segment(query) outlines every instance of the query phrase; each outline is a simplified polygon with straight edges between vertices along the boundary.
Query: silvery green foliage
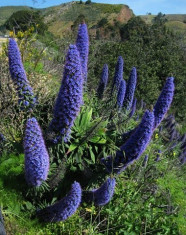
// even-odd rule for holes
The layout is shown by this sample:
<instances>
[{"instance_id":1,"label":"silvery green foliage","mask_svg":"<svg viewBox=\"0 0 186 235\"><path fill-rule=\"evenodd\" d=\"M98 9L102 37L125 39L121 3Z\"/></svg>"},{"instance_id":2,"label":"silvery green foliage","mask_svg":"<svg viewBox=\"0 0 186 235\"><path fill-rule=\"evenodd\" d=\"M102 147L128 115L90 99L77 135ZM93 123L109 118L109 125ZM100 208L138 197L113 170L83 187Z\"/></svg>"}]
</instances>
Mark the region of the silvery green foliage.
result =
<instances>
[{"instance_id":1,"label":"silvery green foliage","mask_svg":"<svg viewBox=\"0 0 186 235\"><path fill-rule=\"evenodd\" d=\"M80 60L79 53L75 45L70 45L66 58L63 77L60 89L54 108L54 116L50 124L49 129L57 134L57 136L54 140L54 142L59 142L63 136L65 141L69 140L69 135L74 122L80 110L83 100L83 80Z\"/></svg>"},{"instance_id":2,"label":"silvery green foliage","mask_svg":"<svg viewBox=\"0 0 186 235\"><path fill-rule=\"evenodd\" d=\"M96 205L102 206L108 203L111 199L114 193L115 186L116 180L115 182L115 178L108 178L101 186L100 188L91 190L92 191L84 191L83 194L83 199L87 202L94 202L95 206Z\"/></svg>"},{"instance_id":3,"label":"silvery green foliage","mask_svg":"<svg viewBox=\"0 0 186 235\"><path fill-rule=\"evenodd\" d=\"M101 77L97 91L97 94L99 99L102 99L104 91L105 91L108 81L108 65L106 64L104 64L102 71Z\"/></svg>"},{"instance_id":4,"label":"silvery green foliage","mask_svg":"<svg viewBox=\"0 0 186 235\"><path fill-rule=\"evenodd\" d=\"M44 180L45 181L47 179L49 168L49 157L44 141L41 130L37 121L35 118L31 118L27 120L24 139L24 144L25 164L25 175L27 183L32 186L40 186Z\"/></svg>"},{"instance_id":5,"label":"silvery green foliage","mask_svg":"<svg viewBox=\"0 0 186 235\"><path fill-rule=\"evenodd\" d=\"M38 210L38 215L41 220L45 222L57 222L66 220L67 218L75 213L81 202L82 192L82 191L81 187L79 183L75 181L72 185L71 189L67 195L59 201L53 205L51 206L49 206L39 211Z\"/></svg>"},{"instance_id":6,"label":"silvery green foliage","mask_svg":"<svg viewBox=\"0 0 186 235\"><path fill-rule=\"evenodd\" d=\"M174 78L172 77L168 77L160 95L154 107L154 112L155 118L154 129L158 126L163 119L169 109L170 106L173 99L175 86L174 85Z\"/></svg>"},{"instance_id":7,"label":"silvery green foliage","mask_svg":"<svg viewBox=\"0 0 186 235\"><path fill-rule=\"evenodd\" d=\"M137 72L135 67L133 67L130 73L129 80L128 78L127 84L125 97L124 102L123 104L126 109L129 110L131 109L133 102L134 95L137 82Z\"/></svg>"},{"instance_id":8,"label":"silvery green foliage","mask_svg":"<svg viewBox=\"0 0 186 235\"><path fill-rule=\"evenodd\" d=\"M35 98L31 87L27 79L25 71L23 66L21 57L20 52L18 46L16 42L13 38L10 38L9 41L8 49L9 67L10 73L13 81L16 87L17 92L19 99L18 101L20 105L21 109L29 108L33 108L35 106L36 102L36 98Z\"/></svg>"},{"instance_id":9,"label":"silvery green foliage","mask_svg":"<svg viewBox=\"0 0 186 235\"><path fill-rule=\"evenodd\" d=\"M111 93L112 94L115 89L118 92L120 85L120 84L123 79L123 70L124 62L122 56L119 56L117 62L115 69L115 71L113 83Z\"/></svg>"},{"instance_id":10,"label":"silvery green foliage","mask_svg":"<svg viewBox=\"0 0 186 235\"><path fill-rule=\"evenodd\" d=\"M122 108L125 95L126 89L126 84L125 80L122 79L120 83L120 84L117 96L117 105L120 110Z\"/></svg>"},{"instance_id":11,"label":"silvery green foliage","mask_svg":"<svg viewBox=\"0 0 186 235\"><path fill-rule=\"evenodd\" d=\"M145 150L151 139L151 137L153 133L154 117L154 113L147 110L144 115L139 125L135 130L135 131L126 142L125 144L121 146L119 151L116 152L116 156L115 157L109 156L106 158L102 158L101 161L105 166L108 172L110 173L114 172L119 174L120 173L124 170L136 160L140 157Z\"/></svg>"},{"instance_id":12,"label":"silvery green foliage","mask_svg":"<svg viewBox=\"0 0 186 235\"><path fill-rule=\"evenodd\" d=\"M81 23L79 26L76 42L76 45L80 55L80 57L82 69L83 78L86 83L87 80L87 69L88 63L89 45L89 39L87 25L85 23Z\"/></svg>"}]
</instances>

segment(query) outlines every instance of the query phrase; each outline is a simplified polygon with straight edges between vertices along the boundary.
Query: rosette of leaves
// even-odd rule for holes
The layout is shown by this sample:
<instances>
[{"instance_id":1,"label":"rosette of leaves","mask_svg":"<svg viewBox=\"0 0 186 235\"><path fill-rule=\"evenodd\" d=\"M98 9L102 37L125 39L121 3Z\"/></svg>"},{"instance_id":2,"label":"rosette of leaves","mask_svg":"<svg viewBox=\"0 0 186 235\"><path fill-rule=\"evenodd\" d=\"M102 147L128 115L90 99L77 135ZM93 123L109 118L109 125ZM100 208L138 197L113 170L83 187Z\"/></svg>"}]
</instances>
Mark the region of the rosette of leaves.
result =
<instances>
[{"instance_id":1,"label":"rosette of leaves","mask_svg":"<svg viewBox=\"0 0 186 235\"><path fill-rule=\"evenodd\" d=\"M71 143L69 144L68 153L68 161L70 161L72 165L78 165L81 169L83 166L83 161L87 164L95 164L100 151L102 147L106 144L107 140L106 132L106 128L108 121L104 119L103 121L101 117L94 117L93 119L93 109L88 107L83 106L80 113L76 119L74 123L74 125L72 129L72 134Z\"/></svg>"}]
</instances>

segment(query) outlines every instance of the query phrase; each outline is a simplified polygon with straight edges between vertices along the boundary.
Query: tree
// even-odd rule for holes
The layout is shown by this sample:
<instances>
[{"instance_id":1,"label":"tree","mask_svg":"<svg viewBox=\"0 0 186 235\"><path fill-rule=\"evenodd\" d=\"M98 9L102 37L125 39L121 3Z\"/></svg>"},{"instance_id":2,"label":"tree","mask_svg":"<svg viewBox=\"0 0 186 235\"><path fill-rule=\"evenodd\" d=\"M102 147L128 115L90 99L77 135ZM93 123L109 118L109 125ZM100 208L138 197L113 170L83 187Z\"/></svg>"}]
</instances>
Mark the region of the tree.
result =
<instances>
[{"instance_id":1,"label":"tree","mask_svg":"<svg viewBox=\"0 0 186 235\"><path fill-rule=\"evenodd\" d=\"M27 30L32 26L36 29L37 27L37 31L39 34L43 34L45 30L46 31L48 27L47 26L43 21L43 17L41 16L39 11L24 10L18 11L12 14L9 19L5 22L4 26L5 26L7 30L10 30L15 31L16 34L19 31L23 31L23 32Z\"/></svg>"},{"instance_id":2,"label":"tree","mask_svg":"<svg viewBox=\"0 0 186 235\"><path fill-rule=\"evenodd\" d=\"M91 0L88 0L84 3L87 4L91 4Z\"/></svg>"}]
</instances>

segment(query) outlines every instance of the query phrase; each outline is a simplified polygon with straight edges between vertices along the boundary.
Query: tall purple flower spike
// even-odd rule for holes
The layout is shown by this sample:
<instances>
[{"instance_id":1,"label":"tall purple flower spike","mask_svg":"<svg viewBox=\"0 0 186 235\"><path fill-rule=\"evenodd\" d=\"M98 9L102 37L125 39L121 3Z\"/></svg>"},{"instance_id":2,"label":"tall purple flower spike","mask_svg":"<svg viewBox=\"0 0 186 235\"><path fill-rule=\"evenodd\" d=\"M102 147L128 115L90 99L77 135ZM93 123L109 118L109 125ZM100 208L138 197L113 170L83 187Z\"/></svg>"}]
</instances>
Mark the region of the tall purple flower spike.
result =
<instances>
[{"instance_id":1,"label":"tall purple flower spike","mask_svg":"<svg viewBox=\"0 0 186 235\"><path fill-rule=\"evenodd\" d=\"M70 45L67 56L66 55L66 60L62 82L55 105L54 110L54 116L52 121L51 121L49 129L54 132L58 135L54 141L55 142L59 142L63 136L65 141L69 139L70 130L80 110L83 100L83 79L82 75L81 68L79 53L75 45Z\"/></svg>"},{"instance_id":2,"label":"tall purple flower spike","mask_svg":"<svg viewBox=\"0 0 186 235\"><path fill-rule=\"evenodd\" d=\"M126 88L126 84L125 80L121 80L117 96L117 105L119 109L122 108L125 95Z\"/></svg>"},{"instance_id":3,"label":"tall purple flower spike","mask_svg":"<svg viewBox=\"0 0 186 235\"><path fill-rule=\"evenodd\" d=\"M122 56L119 56L117 62L115 69L115 72L114 77L113 84L111 92L111 95L116 88L116 91L118 91L120 86L120 84L123 79L123 70L124 62Z\"/></svg>"},{"instance_id":4,"label":"tall purple flower spike","mask_svg":"<svg viewBox=\"0 0 186 235\"><path fill-rule=\"evenodd\" d=\"M75 181L72 185L71 189L67 195L59 201L58 202L51 206L49 206L39 211L38 212L37 214L40 219L45 222L57 222L66 220L67 218L75 213L81 202L82 192L82 191L81 187L79 183Z\"/></svg>"},{"instance_id":5,"label":"tall purple flower spike","mask_svg":"<svg viewBox=\"0 0 186 235\"><path fill-rule=\"evenodd\" d=\"M113 172L118 174L122 172L124 170L136 160L140 157L145 150L151 139L152 133L153 135L154 117L154 113L147 110L144 115L141 121L141 122L134 132L130 137L125 144L121 146L119 151L116 152L116 155L114 159L111 155L106 158L102 158L101 161L105 166L108 172L111 173Z\"/></svg>"},{"instance_id":6,"label":"tall purple flower spike","mask_svg":"<svg viewBox=\"0 0 186 235\"><path fill-rule=\"evenodd\" d=\"M94 202L95 206L96 205L102 206L108 203L111 199L114 193L115 186L116 180L115 182L115 178L108 178L101 186L100 188L91 190L92 191L84 191L83 193L83 197L84 201L89 202Z\"/></svg>"},{"instance_id":7,"label":"tall purple flower spike","mask_svg":"<svg viewBox=\"0 0 186 235\"><path fill-rule=\"evenodd\" d=\"M27 79L25 71L23 66L21 57L20 52L16 41L12 38L9 39L8 51L9 65L9 69L11 76L12 79L16 87L17 92L19 99L18 101L20 105L21 109L29 108L33 108L35 106L36 102L36 98L35 98L31 87L30 86L29 82Z\"/></svg>"},{"instance_id":8,"label":"tall purple flower spike","mask_svg":"<svg viewBox=\"0 0 186 235\"><path fill-rule=\"evenodd\" d=\"M173 99L175 86L174 85L174 78L172 77L168 77L165 84L157 101L154 107L155 122L154 123L154 129L158 127L158 126L161 122L169 109L170 106Z\"/></svg>"},{"instance_id":9,"label":"tall purple flower spike","mask_svg":"<svg viewBox=\"0 0 186 235\"><path fill-rule=\"evenodd\" d=\"M131 118L134 114L136 110L136 107L137 99L135 98L132 105L131 110L131 112L129 114L129 118Z\"/></svg>"},{"instance_id":10,"label":"tall purple flower spike","mask_svg":"<svg viewBox=\"0 0 186 235\"><path fill-rule=\"evenodd\" d=\"M104 91L105 91L108 81L108 65L106 64L104 64L102 71L101 77L97 91L97 94L99 99L102 99Z\"/></svg>"},{"instance_id":11,"label":"tall purple flower spike","mask_svg":"<svg viewBox=\"0 0 186 235\"><path fill-rule=\"evenodd\" d=\"M49 169L49 157L43 138L41 130L37 121L35 118L31 118L27 120L26 126L24 140L25 165L25 174L26 180L29 185L36 186L40 186L42 182L46 180L47 178L48 173Z\"/></svg>"},{"instance_id":12,"label":"tall purple flower spike","mask_svg":"<svg viewBox=\"0 0 186 235\"><path fill-rule=\"evenodd\" d=\"M128 110L130 110L133 102L134 94L136 86L137 80L137 72L135 67L133 67L130 73L129 79L127 83L126 92L125 96L124 103L123 103L125 108Z\"/></svg>"},{"instance_id":13,"label":"tall purple flower spike","mask_svg":"<svg viewBox=\"0 0 186 235\"><path fill-rule=\"evenodd\" d=\"M89 38L87 26L85 23L81 23L79 26L76 42L76 45L80 55L80 57L82 69L83 78L86 83L87 80L87 69L88 63L89 45Z\"/></svg>"}]
</instances>

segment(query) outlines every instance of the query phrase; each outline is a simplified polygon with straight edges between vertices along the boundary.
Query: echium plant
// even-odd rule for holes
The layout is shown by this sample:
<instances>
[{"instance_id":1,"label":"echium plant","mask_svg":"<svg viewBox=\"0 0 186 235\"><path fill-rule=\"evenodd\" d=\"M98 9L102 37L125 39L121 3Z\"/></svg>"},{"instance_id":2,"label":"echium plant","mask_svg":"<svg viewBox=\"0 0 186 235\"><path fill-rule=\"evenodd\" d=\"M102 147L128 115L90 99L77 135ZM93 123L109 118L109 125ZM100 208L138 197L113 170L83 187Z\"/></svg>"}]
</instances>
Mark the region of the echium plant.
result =
<instances>
[{"instance_id":1,"label":"echium plant","mask_svg":"<svg viewBox=\"0 0 186 235\"><path fill-rule=\"evenodd\" d=\"M120 84L117 96L117 105L120 110L122 108L125 95L126 89L126 84L125 80L122 79L120 83Z\"/></svg>"},{"instance_id":2,"label":"echium plant","mask_svg":"<svg viewBox=\"0 0 186 235\"><path fill-rule=\"evenodd\" d=\"M71 128L73 125L74 121L78 114L83 101L83 79L80 60L79 53L75 45L70 45L66 58L63 77L61 85L55 105L54 110L54 116L51 122L49 127L50 131L54 131L58 136L54 139L54 143L60 141L62 137L64 137L64 141L68 141Z\"/></svg>"},{"instance_id":3,"label":"echium plant","mask_svg":"<svg viewBox=\"0 0 186 235\"><path fill-rule=\"evenodd\" d=\"M24 139L24 144L25 164L25 175L27 183L32 186L40 186L44 180L45 182L46 180L48 175L49 167L49 157L44 141L41 130L37 121L35 118L31 118L27 120Z\"/></svg>"},{"instance_id":4,"label":"echium plant","mask_svg":"<svg viewBox=\"0 0 186 235\"><path fill-rule=\"evenodd\" d=\"M129 79L127 83L126 92L124 102L123 104L126 109L129 110L130 110L133 103L134 94L136 86L137 80L137 72L135 67L133 67L130 73Z\"/></svg>"},{"instance_id":5,"label":"echium plant","mask_svg":"<svg viewBox=\"0 0 186 235\"><path fill-rule=\"evenodd\" d=\"M106 158L102 158L101 161L105 166L108 172L110 173L114 172L116 173L120 173L124 170L131 164L140 157L145 150L151 139L152 133L153 135L154 117L154 113L147 110L144 115L141 121L141 122L134 132L130 137L125 144L120 147L120 150L117 151L116 154L115 158L111 156L109 156Z\"/></svg>"},{"instance_id":6,"label":"echium plant","mask_svg":"<svg viewBox=\"0 0 186 235\"><path fill-rule=\"evenodd\" d=\"M108 65L106 64L104 64L102 71L102 72L99 84L97 91L97 95L99 99L102 99L104 91L105 91L108 81Z\"/></svg>"},{"instance_id":7,"label":"echium plant","mask_svg":"<svg viewBox=\"0 0 186 235\"><path fill-rule=\"evenodd\" d=\"M154 107L155 122L154 123L154 129L158 126L163 119L167 112L170 106L173 99L175 86L174 85L174 78L172 77L168 77L165 84L157 101Z\"/></svg>"},{"instance_id":8,"label":"echium plant","mask_svg":"<svg viewBox=\"0 0 186 235\"><path fill-rule=\"evenodd\" d=\"M124 62L122 56L119 56L117 62L115 69L115 72L113 82L111 93L112 94L114 90L118 91L120 86L120 82L122 81L123 77L123 70Z\"/></svg>"},{"instance_id":9,"label":"echium plant","mask_svg":"<svg viewBox=\"0 0 186 235\"><path fill-rule=\"evenodd\" d=\"M111 199L114 193L115 186L116 182L115 178L108 178L101 186L100 188L91 190L92 191L84 191L83 194L83 200L86 202L94 202L95 206L96 205L102 206L108 203Z\"/></svg>"},{"instance_id":10,"label":"echium plant","mask_svg":"<svg viewBox=\"0 0 186 235\"><path fill-rule=\"evenodd\" d=\"M75 181L72 185L71 189L67 195L59 201L53 205L51 206L49 206L39 211L38 212L38 216L42 221L49 222L56 222L66 220L67 218L75 213L81 202L82 192L81 187L79 183Z\"/></svg>"},{"instance_id":11,"label":"echium plant","mask_svg":"<svg viewBox=\"0 0 186 235\"><path fill-rule=\"evenodd\" d=\"M18 101L20 105L21 109L29 108L33 108L35 106L36 102L36 98L35 98L31 87L28 80L23 66L21 57L20 52L18 46L16 42L13 38L10 38L9 41L8 49L9 67L10 73L13 81L16 87L17 92L19 99Z\"/></svg>"},{"instance_id":12,"label":"echium plant","mask_svg":"<svg viewBox=\"0 0 186 235\"><path fill-rule=\"evenodd\" d=\"M136 110L136 106L137 100L136 97L133 101L133 102L130 113L129 114L129 118L131 118L134 114Z\"/></svg>"},{"instance_id":13,"label":"echium plant","mask_svg":"<svg viewBox=\"0 0 186 235\"><path fill-rule=\"evenodd\" d=\"M80 55L81 64L82 68L82 72L84 81L85 83L87 80L87 69L88 63L89 45L89 38L87 26L85 23L81 23L79 26L76 42L76 45Z\"/></svg>"}]
</instances>

